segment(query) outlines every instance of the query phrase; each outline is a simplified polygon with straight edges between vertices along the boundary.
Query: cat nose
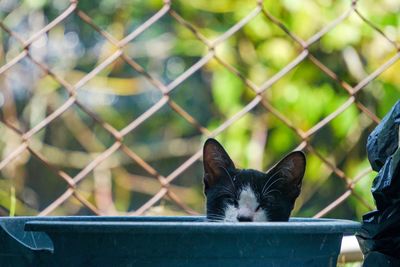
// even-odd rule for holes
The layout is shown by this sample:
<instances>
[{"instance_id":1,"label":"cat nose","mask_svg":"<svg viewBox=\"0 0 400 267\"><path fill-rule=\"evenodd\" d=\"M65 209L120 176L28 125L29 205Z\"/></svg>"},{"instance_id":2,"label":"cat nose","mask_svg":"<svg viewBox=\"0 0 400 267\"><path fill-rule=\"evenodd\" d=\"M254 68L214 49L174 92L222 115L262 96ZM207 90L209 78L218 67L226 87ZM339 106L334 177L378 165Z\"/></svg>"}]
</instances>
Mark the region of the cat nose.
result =
<instances>
[{"instance_id":1,"label":"cat nose","mask_svg":"<svg viewBox=\"0 0 400 267\"><path fill-rule=\"evenodd\" d=\"M238 216L237 219L239 222L252 222L252 218L247 216Z\"/></svg>"}]
</instances>

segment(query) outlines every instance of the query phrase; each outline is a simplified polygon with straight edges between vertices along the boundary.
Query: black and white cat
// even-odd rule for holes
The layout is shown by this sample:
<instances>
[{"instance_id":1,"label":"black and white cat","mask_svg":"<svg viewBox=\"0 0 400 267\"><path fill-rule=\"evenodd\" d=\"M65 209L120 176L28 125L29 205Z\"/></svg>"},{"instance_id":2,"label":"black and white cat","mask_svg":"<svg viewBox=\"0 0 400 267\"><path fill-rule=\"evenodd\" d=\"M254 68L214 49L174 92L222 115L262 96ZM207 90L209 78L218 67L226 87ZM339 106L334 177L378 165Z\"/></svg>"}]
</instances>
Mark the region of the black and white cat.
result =
<instances>
[{"instance_id":1,"label":"black and white cat","mask_svg":"<svg viewBox=\"0 0 400 267\"><path fill-rule=\"evenodd\" d=\"M204 182L204 188L206 199L207 219L211 221L239 222L288 221L296 199L300 193L303 175L305 171L306 161L304 154L300 151L292 152L282 159L279 163L266 173L249 169L237 169L227 153L221 145L214 139L208 139L205 143L203 148Z\"/></svg>"}]
</instances>

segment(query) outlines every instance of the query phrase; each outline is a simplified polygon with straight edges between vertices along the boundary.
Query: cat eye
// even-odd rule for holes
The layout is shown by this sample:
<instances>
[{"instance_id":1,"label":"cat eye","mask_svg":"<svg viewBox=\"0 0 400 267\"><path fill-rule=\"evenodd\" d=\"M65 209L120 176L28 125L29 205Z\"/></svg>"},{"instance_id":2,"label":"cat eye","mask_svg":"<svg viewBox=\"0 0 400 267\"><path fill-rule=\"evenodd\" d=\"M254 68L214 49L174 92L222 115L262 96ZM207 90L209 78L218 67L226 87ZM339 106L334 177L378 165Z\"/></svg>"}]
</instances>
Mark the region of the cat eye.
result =
<instances>
[{"instance_id":1,"label":"cat eye","mask_svg":"<svg viewBox=\"0 0 400 267\"><path fill-rule=\"evenodd\" d=\"M261 204L260 206L259 204L255 210L255 212L259 211L260 207L261 209Z\"/></svg>"},{"instance_id":2,"label":"cat eye","mask_svg":"<svg viewBox=\"0 0 400 267\"><path fill-rule=\"evenodd\" d=\"M227 196L225 199L225 200L227 203L236 207L238 207L238 205L239 205L237 200L236 199L231 197L232 196Z\"/></svg>"}]
</instances>

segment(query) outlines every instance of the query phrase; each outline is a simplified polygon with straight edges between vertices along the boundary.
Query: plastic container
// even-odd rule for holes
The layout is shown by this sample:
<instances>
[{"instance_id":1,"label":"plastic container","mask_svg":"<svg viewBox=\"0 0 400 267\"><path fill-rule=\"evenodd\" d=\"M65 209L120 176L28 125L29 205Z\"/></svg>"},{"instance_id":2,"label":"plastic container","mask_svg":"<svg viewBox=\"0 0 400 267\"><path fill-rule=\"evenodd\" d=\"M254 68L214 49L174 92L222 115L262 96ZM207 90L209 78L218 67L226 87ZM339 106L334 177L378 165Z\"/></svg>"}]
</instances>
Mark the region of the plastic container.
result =
<instances>
[{"instance_id":1,"label":"plastic container","mask_svg":"<svg viewBox=\"0 0 400 267\"><path fill-rule=\"evenodd\" d=\"M206 222L204 217L191 217L34 217L0 218L0 266L199 266L325 266L335 266L340 249L342 236L355 233L361 227L359 223L345 220L292 218L290 222L240 223L224 223Z\"/></svg>"}]
</instances>

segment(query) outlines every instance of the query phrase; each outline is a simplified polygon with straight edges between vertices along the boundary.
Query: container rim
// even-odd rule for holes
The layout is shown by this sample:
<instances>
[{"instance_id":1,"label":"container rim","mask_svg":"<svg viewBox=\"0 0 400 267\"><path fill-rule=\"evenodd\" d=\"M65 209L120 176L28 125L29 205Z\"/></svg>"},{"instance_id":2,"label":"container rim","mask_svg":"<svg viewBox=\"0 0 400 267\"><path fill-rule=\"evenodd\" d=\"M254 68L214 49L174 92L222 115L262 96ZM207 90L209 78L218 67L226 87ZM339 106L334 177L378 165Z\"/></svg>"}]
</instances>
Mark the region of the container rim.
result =
<instances>
[{"instance_id":1,"label":"container rim","mask_svg":"<svg viewBox=\"0 0 400 267\"><path fill-rule=\"evenodd\" d=\"M207 222L205 216L132 216L128 217L88 216L70 216L68 217L31 217L26 221L25 230L32 231L41 231L49 233L64 233L68 232L91 233L185 233L190 232L222 234L239 232L244 233L271 234L336 234L351 235L357 232L362 225L358 222L340 219L302 218L291 218L289 222Z\"/></svg>"}]
</instances>

